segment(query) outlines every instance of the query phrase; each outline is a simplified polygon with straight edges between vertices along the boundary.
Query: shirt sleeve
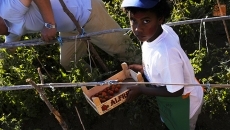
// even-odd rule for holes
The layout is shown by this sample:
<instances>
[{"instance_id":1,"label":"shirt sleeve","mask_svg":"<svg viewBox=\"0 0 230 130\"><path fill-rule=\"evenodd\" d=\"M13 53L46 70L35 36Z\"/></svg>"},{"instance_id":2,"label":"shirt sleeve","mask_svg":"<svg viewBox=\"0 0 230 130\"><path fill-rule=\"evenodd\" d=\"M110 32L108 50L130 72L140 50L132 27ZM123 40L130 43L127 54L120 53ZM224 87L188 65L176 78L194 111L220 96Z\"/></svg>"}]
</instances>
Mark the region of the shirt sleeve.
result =
<instances>
[{"instance_id":1,"label":"shirt sleeve","mask_svg":"<svg viewBox=\"0 0 230 130\"><path fill-rule=\"evenodd\" d=\"M25 15L29 8L23 5L20 1L21 0L6 0L2 3L4 8L2 8L0 12L1 12L1 16L5 21L9 32L18 35L23 35L25 31L24 25L25 21Z\"/></svg>"},{"instance_id":2,"label":"shirt sleeve","mask_svg":"<svg viewBox=\"0 0 230 130\"><path fill-rule=\"evenodd\" d=\"M160 75L163 81L163 83L170 84L184 84L184 74L183 65L182 58L181 60L179 53L175 50L177 49L173 49L169 51L167 56L164 56L163 61L165 67L160 71ZM181 85L166 85L166 87L169 92L173 93L183 88L185 86ZM162 66L163 64L163 63L161 64Z\"/></svg>"},{"instance_id":3,"label":"shirt sleeve","mask_svg":"<svg viewBox=\"0 0 230 130\"><path fill-rule=\"evenodd\" d=\"M162 70L161 75L163 79L163 82L167 84L184 84L184 80L183 71L182 65L179 63L177 64L171 65L168 67ZM167 90L172 93L173 93L183 88L185 86L181 85L166 85Z\"/></svg>"},{"instance_id":4,"label":"shirt sleeve","mask_svg":"<svg viewBox=\"0 0 230 130\"><path fill-rule=\"evenodd\" d=\"M9 35L5 36L5 43L10 42L12 42L19 41L21 37L17 35L10 33Z\"/></svg>"},{"instance_id":5,"label":"shirt sleeve","mask_svg":"<svg viewBox=\"0 0 230 130\"><path fill-rule=\"evenodd\" d=\"M23 5L20 1L21 0L5 0L3 4L4 4L4 8L2 9L1 9L3 13L1 14L3 18L8 20L10 22L20 22L20 20L22 20L25 14L28 10L29 8Z\"/></svg>"}]
</instances>

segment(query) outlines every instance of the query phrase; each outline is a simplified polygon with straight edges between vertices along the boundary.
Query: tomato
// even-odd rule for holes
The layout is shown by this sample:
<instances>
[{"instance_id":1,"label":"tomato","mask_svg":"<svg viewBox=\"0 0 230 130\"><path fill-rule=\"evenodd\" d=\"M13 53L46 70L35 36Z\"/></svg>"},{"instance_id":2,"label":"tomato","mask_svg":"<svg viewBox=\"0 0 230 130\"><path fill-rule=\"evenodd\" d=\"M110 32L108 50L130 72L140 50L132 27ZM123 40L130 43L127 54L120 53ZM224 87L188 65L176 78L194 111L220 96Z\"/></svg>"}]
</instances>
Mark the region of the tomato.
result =
<instances>
[{"instance_id":1,"label":"tomato","mask_svg":"<svg viewBox=\"0 0 230 130\"><path fill-rule=\"evenodd\" d=\"M114 92L118 93L116 92L119 92L119 90L120 89L116 88L115 87Z\"/></svg>"},{"instance_id":2,"label":"tomato","mask_svg":"<svg viewBox=\"0 0 230 130\"><path fill-rule=\"evenodd\" d=\"M106 95L105 98L107 100L111 99L109 97L109 96Z\"/></svg>"},{"instance_id":3,"label":"tomato","mask_svg":"<svg viewBox=\"0 0 230 130\"><path fill-rule=\"evenodd\" d=\"M102 92L102 96L106 96L108 94L106 92Z\"/></svg>"},{"instance_id":4,"label":"tomato","mask_svg":"<svg viewBox=\"0 0 230 130\"><path fill-rule=\"evenodd\" d=\"M114 94L114 92L110 90L108 92L112 97Z\"/></svg>"},{"instance_id":5,"label":"tomato","mask_svg":"<svg viewBox=\"0 0 230 130\"><path fill-rule=\"evenodd\" d=\"M121 88L121 85L119 84L118 83L116 87L119 89Z\"/></svg>"}]
</instances>

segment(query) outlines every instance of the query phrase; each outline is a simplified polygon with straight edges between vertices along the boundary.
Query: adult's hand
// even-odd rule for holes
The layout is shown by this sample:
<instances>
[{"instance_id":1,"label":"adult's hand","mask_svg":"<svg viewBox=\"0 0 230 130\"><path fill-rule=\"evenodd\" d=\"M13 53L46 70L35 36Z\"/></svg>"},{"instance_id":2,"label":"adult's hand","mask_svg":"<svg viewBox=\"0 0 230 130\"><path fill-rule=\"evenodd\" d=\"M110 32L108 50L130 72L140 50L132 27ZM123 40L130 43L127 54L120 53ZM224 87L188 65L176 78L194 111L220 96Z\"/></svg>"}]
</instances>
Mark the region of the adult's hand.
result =
<instances>
[{"instance_id":1,"label":"adult's hand","mask_svg":"<svg viewBox=\"0 0 230 130\"><path fill-rule=\"evenodd\" d=\"M48 42L55 39L57 31L56 28L53 28L49 29L45 27L44 26L41 32L41 37L43 41Z\"/></svg>"}]
</instances>

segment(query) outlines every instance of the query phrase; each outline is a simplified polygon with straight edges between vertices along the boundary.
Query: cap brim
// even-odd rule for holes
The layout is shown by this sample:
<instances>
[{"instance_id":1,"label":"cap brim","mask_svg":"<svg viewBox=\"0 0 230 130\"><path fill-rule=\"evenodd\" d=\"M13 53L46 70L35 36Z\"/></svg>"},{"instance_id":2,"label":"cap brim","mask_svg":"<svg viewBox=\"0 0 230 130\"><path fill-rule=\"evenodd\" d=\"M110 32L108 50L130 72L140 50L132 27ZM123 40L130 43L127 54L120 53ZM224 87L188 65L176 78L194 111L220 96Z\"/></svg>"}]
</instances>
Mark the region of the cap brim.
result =
<instances>
[{"instance_id":1,"label":"cap brim","mask_svg":"<svg viewBox=\"0 0 230 130\"><path fill-rule=\"evenodd\" d=\"M145 8L151 8L155 6L158 2L159 1L149 0L123 0L122 4L121 5L122 8L128 7L132 7Z\"/></svg>"}]
</instances>

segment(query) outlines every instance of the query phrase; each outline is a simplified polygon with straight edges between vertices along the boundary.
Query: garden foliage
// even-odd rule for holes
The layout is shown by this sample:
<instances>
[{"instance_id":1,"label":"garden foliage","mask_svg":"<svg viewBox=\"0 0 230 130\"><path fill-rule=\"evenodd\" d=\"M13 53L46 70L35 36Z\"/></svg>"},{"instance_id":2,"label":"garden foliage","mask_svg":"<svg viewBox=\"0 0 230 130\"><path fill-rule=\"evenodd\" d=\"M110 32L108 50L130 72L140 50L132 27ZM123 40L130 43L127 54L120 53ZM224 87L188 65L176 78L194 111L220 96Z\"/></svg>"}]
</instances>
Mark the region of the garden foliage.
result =
<instances>
[{"instance_id":1,"label":"garden foliage","mask_svg":"<svg viewBox=\"0 0 230 130\"><path fill-rule=\"evenodd\" d=\"M109 69L111 73L105 72L96 61L92 63L91 70L86 64L90 63L88 57L83 57L76 65L73 61L71 71L67 72L59 63L59 44L39 46L29 47L18 47L15 53L10 53L5 49L0 49L0 53L3 59L0 59L0 86L7 86L28 84L25 79L29 78L37 83L41 83L37 70L38 66L41 68L45 83L67 83L99 81L104 80L117 72L121 69L120 64L115 57L109 56L97 47L95 47L103 61ZM138 130L143 129L148 130L149 128L158 130L164 128L160 120L156 104L154 97L150 97L142 96L132 103L125 103L107 114L100 117L86 101L79 87L70 87L66 88L57 88L54 90L50 88L45 89L46 95L53 106L62 114L70 129L82 129L81 125L74 106L78 107L83 122L86 129L134 129ZM230 77L229 58L230 48L222 21L211 22L172 26L179 36L181 41L181 45L189 57L194 68L198 81L203 84L228 84ZM0 91L0 129L15 130L54 129L59 129L61 128L44 103L37 92L33 89L28 90ZM206 88L203 109L198 121L197 129L204 130L224 129L230 126L226 121L229 121L229 105L230 93L228 88L215 88L207 89L207 86L203 86ZM195 19L201 19L207 17L212 17L213 6L218 3L214 0L172 0L173 8L172 17L166 22L172 22ZM108 12L119 24L123 28L129 28L129 21L125 13L120 9L121 0L104 0ZM40 33L24 35L22 40L40 38ZM228 0L222 0L221 3L227 5L227 14L230 14L230 4ZM139 43L132 33L129 33L135 44L140 47ZM0 43L4 42L4 37L0 35ZM229 29L230 22L226 20L227 28Z\"/></svg>"}]
</instances>

